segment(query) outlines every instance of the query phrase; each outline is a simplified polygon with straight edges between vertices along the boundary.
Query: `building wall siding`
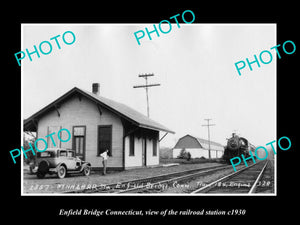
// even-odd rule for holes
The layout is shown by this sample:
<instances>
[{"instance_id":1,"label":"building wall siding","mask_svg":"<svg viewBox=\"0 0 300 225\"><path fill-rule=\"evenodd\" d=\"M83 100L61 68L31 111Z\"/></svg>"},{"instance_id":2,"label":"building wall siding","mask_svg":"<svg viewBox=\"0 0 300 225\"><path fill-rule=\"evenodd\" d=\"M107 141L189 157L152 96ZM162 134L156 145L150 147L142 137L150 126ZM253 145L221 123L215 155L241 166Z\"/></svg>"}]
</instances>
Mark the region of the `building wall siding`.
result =
<instances>
[{"instance_id":1,"label":"building wall siding","mask_svg":"<svg viewBox=\"0 0 300 225\"><path fill-rule=\"evenodd\" d=\"M138 167L144 166L143 165L142 158L142 144L143 138L139 138L135 137L134 139L135 147L135 152L134 156L130 156L129 153L129 137L125 137L125 168ZM148 138L146 140L147 144L146 161L146 166L151 166L160 164L159 163L159 144L157 141L157 155L153 157L153 140Z\"/></svg>"},{"instance_id":2,"label":"building wall siding","mask_svg":"<svg viewBox=\"0 0 300 225\"><path fill-rule=\"evenodd\" d=\"M149 166L158 165L159 163L159 146L157 146L157 152L156 156L153 156L153 143L154 143L152 139L151 140L147 139L147 165Z\"/></svg>"},{"instance_id":3,"label":"building wall siding","mask_svg":"<svg viewBox=\"0 0 300 225\"><path fill-rule=\"evenodd\" d=\"M85 160L90 162L93 167L102 167L102 161L101 157L97 156L98 126L101 125L112 125L112 157L109 158L108 163L108 167L123 167L123 128L121 120L118 116L103 108L101 108L102 113L101 117L95 103L85 97L81 97L81 102L78 97L74 96L64 103L58 108L60 114L60 118L55 109L43 116L38 122L38 138L44 138L48 133L48 126L60 126L69 130L72 136L73 126L86 125L86 131ZM61 148L72 148L73 136L68 142L61 142ZM43 142L38 142L38 148L43 150ZM61 139L66 139L63 135Z\"/></svg>"},{"instance_id":4,"label":"building wall siding","mask_svg":"<svg viewBox=\"0 0 300 225\"><path fill-rule=\"evenodd\" d=\"M128 135L125 139L125 168L136 167L138 167L142 166L142 141L136 137L134 139L134 155L132 156L129 155L129 138Z\"/></svg>"}]
</instances>

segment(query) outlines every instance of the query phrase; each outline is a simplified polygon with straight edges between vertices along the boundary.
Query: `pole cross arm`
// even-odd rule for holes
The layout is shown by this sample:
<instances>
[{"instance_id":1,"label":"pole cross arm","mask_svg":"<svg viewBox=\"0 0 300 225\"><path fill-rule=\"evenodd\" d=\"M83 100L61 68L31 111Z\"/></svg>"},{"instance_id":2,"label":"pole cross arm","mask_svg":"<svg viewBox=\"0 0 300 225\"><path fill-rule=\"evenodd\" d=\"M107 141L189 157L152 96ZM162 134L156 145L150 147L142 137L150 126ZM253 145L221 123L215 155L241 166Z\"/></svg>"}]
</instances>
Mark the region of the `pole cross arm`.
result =
<instances>
[{"instance_id":1,"label":"pole cross arm","mask_svg":"<svg viewBox=\"0 0 300 225\"><path fill-rule=\"evenodd\" d=\"M134 88L145 88L155 86L160 86L160 84L151 84L147 85L136 85L132 87Z\"/></svg>"},{"instance_id":2,"label":"pole cross arm","mask_svg":"<svg viewBox=\"0 0 300 225\"><path fill-rule=\"evenodd\" d=\"M147 106L147 116L150 117L149 108L149 103L148 88L151 87L156 86L160 86L160 84L148 84L148 77L150 76L154 76L154 74L140 74L139 77L143 77L145 80L145 85L136 85L132 87L135 88L145 88L146 92Z\"/></svg>"}]
</instances>

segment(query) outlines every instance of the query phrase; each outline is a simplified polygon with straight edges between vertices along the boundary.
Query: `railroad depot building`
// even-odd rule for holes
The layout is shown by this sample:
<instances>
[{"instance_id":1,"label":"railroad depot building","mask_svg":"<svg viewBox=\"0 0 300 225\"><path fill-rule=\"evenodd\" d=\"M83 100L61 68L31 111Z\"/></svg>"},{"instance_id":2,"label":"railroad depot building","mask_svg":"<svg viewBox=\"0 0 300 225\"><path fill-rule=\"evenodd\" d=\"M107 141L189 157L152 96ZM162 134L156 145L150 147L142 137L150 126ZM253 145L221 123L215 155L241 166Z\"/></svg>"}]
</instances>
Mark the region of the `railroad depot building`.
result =
<instances>
[{"instance_id":1,"label":"railroad depot building","mask_svg":"<svg viewBox=\"0 0 300 225\"><path fill-rule=\"evenodd\" d=\"M187 152L190 152L191 156L191 158L199 158L203 157L207 159L209 158L209 145L208 140L203 139L192 136L188 134L180 138L176 144L173 149L173 158L177 158L180 154L183 149ZM223 156L224 150L224 146L218 143L211 141L210 140L211 158L220 158Z\"/></svg>"},{"instance_id":2,"label":"railroad depot building","mask_svg":"<svg viewBox=\"0 0 300 225\"><path fill-rule=\"evenodd\" d=\"M86 91L75 87L45 107L28 118L24 120L24 131L36 132L36 137L47 139L48 148L54 147L50 137L44 137L54 132L57 133L60 129L65 128L69 130L71 134L71 139L67 142L62 142L58 139L57 135L53 135L54 141L58 147L76 150L76 155L91 163L93 169L99 169L102 165L102 160L100 155L105 149L109 150L109 157L107 165L108 169L121 170L140 167L159 165L159 132L174 133L174 132L162 125L150 119L146 116L131 108L125 105L103 97L99 95L99 84L95 83L92 92ZM45 149L44 143L38 142L38 149ZM62 132L62 140L67 139Z\"/></svg>"}]
</instances>

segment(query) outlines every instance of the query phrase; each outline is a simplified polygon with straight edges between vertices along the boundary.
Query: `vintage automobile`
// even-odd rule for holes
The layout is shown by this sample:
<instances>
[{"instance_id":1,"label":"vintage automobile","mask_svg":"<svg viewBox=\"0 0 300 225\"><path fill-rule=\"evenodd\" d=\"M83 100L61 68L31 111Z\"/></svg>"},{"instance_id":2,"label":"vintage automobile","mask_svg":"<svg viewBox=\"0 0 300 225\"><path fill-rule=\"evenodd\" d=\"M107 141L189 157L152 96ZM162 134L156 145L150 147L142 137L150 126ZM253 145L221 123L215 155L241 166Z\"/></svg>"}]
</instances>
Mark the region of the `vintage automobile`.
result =
<instances>
[{"instance_id":1,"label":"vintage automobile","mask_svg":"<svg viewBox=\"0 0 300 225\"><path fill-rule=\"evenodd\" d=\"M64 178L67 174L80 173L84 174L86 176L90 175L91 168L91 164L82 160L78 157L75 156L75 151L73 150L61 148L49 148L42 152L37 152L37 156L35 166L34 168L31 168L31 171L36 174L38 178L43 178L47 174L57 174L59 178Z\"/></svg>"}]
</instances>

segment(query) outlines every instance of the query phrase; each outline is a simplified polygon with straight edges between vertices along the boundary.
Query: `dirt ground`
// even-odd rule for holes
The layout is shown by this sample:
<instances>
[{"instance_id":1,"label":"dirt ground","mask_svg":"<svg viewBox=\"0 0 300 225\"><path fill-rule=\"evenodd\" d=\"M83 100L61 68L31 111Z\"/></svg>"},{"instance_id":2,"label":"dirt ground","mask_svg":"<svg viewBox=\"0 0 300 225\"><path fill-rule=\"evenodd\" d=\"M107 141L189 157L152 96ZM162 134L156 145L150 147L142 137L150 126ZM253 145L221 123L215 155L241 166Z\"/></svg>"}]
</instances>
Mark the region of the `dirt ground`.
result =
<instances>
[{"instance_id":1,"label":"dirt ground","mask_svg":"<svg viewBox=\"0 0 300 225\"><path fill-rule=\"evenodd\" d=\"M129 170L118 172L109 172L104 177L101 172L97 171L92 171L90 176L76 175L70 175L63 179L59 179L56 175L47 175L42 179L38 179L36 175L30 175L28 169L24 166L23 175L23 192L26 196L26 194L61 193L68 191L74 191L87 188L93 188L100 185L104 185L114 183L142 178L164 174L168 173L179 172L185 170L200 168L210 167L220 165L219 163L201 163L197 164L182 164L174 166L166 167L161 166L153 168L142 168Z\"/></svg>"}]
</instances>

